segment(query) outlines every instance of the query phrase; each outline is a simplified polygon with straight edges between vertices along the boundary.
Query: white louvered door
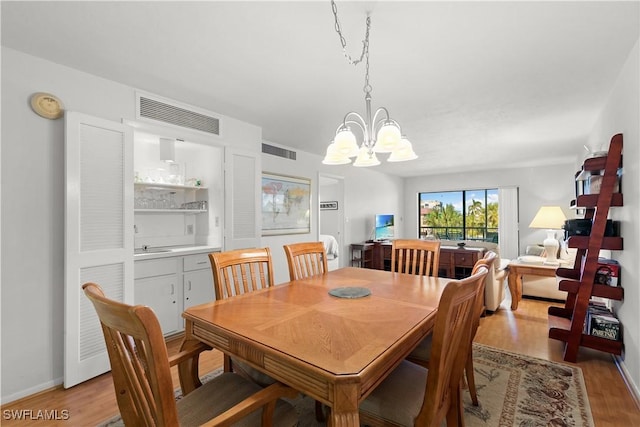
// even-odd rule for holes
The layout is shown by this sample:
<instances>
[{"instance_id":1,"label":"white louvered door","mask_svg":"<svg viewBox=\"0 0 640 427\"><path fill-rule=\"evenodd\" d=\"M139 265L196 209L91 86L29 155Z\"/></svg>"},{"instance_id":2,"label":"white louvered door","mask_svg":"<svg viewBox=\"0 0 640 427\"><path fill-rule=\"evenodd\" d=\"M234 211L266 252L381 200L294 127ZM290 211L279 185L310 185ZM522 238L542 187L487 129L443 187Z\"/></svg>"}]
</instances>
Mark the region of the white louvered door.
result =
<instances>
[{"instance_id":1,"label":"white louvered door","mask_svg":"<svg viewBox=\"0 0 640 427\"><path fill-rule=\"evenodd\" d=\"M65 202L65 333L64 388L70 387L109 370L110 366L99 321L92 305L84 295L81 287L84 282L96 282L102 287L108 297L133 304L133 149L132 130L128 126L78 113L65 112L66 171Z\"/></svg>"},{"instance_id":2,"label":"white louvered door","mask_svg":"<svg viewBox=\"0 0 640 427\"><path fill-rule=\"evenodd\" d=\"M261 164L259 154L227 148L225 152L225 233L224 250L258 247L261 241L261 191Z\"/></svg>"}]
</instances>

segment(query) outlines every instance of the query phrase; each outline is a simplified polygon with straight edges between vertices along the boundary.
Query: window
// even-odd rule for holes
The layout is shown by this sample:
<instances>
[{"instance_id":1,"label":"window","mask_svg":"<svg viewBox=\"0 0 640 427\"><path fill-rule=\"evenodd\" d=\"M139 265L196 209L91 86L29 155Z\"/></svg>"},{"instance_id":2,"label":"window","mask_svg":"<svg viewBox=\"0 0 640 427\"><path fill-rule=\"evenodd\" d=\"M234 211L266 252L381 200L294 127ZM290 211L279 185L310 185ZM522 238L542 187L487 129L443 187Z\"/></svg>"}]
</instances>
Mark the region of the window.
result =
<instances>
[{"instance_id":1,"label":"window","mask_svg":"<svg viewBox=\"0 0 640 427\"><path fill-rule=\"evenodd\" d=\"M471 190L440 192L426 192L417 194L419 207L418 220L419 238L435 237L439 239L462 240L470 240L498 242L498 189L484 189L480 190Z\"/></svg>"}]
</instances>

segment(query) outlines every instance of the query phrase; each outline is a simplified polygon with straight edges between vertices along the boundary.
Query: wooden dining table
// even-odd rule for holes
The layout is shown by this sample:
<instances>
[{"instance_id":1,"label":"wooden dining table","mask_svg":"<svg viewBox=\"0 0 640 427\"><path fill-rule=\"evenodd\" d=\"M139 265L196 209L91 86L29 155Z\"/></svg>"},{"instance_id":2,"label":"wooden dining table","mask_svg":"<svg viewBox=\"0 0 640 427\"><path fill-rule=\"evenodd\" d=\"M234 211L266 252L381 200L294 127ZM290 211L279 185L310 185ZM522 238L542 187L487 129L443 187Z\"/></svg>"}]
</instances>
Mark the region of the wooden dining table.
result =
<instances>
[{"instance_id":1,"label":"wooden dining table","mask_svg":"<svg viewBox=\"0 0 640 427\"><path fill-rule=\"evenodd\" d=\"M255 368L330 407L330 426L359 426L358 405L432 330L438 305L444 286L450 279L426 276L420 276L377 270L347 267L309 278L297 280L227 299L190 307L182 314L186 322L183 347L201 342L232 356L242 359ZM336 297L328 292L351 294L354 288L361 288L371 293L367 296L354 298Z\"/></svg>"}]
</instances>

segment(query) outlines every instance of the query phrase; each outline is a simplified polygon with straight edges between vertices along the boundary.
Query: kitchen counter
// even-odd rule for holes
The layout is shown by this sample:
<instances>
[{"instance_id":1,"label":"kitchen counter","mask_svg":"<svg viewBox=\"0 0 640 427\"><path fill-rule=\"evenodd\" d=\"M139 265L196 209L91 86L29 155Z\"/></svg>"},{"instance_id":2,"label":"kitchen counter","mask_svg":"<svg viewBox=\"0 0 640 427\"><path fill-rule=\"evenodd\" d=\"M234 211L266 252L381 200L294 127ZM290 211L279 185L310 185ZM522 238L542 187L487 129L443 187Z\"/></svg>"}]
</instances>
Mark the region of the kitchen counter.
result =
<instances>
[{"instance_id":1,"label":"kitchen counter","mask_svg":"<svg viewBox=\"0 0 640 427\"><path fill-rule=\"evenodd\" d=\"M202 253L217 252L221 251L221 247L205 246L184 246L160 247L150 248L148 252L134 252L134 261L142 260L162 258L195 254Z\"/></svg>"}]
</instances>

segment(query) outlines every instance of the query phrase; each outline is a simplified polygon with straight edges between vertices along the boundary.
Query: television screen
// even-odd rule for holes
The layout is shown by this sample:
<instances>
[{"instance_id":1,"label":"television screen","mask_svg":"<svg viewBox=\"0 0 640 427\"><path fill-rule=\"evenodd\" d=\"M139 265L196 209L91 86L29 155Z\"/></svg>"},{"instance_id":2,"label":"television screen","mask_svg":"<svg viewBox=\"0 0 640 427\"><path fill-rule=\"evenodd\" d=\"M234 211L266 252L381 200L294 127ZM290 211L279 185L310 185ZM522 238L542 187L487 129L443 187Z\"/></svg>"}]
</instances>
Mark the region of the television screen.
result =
<instances>
[{"instance_id":1,"label":"television screen","mask_svg":"<svg viewBox=\"0 0 640 427\"><path fill-rule=\"evenodd\" d=\"M375 240L388 240L394 238L394 214L377 214L375 217Z\"/></svg>"}]
</instances>

